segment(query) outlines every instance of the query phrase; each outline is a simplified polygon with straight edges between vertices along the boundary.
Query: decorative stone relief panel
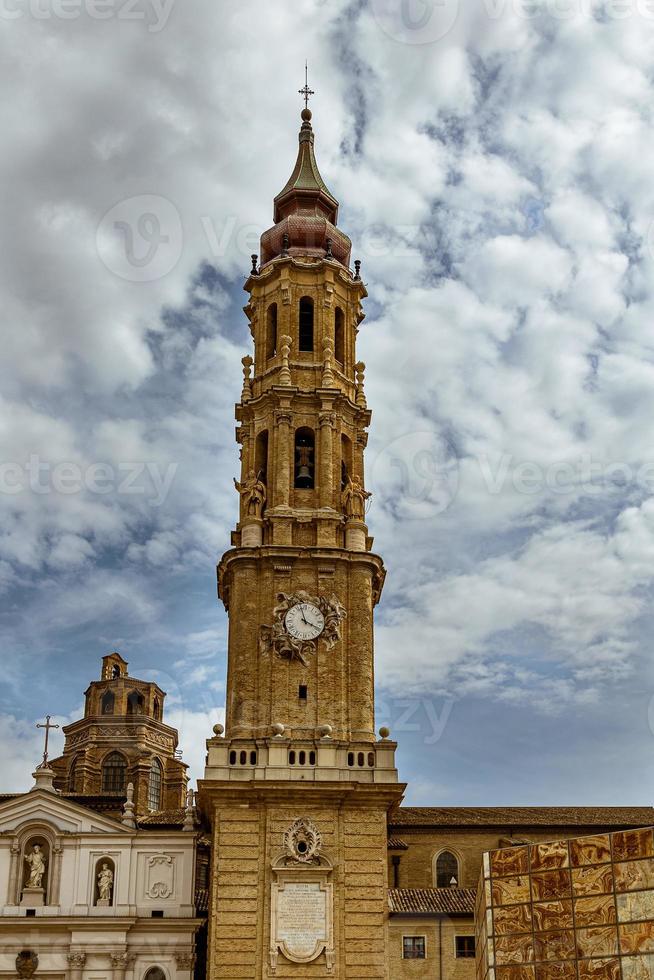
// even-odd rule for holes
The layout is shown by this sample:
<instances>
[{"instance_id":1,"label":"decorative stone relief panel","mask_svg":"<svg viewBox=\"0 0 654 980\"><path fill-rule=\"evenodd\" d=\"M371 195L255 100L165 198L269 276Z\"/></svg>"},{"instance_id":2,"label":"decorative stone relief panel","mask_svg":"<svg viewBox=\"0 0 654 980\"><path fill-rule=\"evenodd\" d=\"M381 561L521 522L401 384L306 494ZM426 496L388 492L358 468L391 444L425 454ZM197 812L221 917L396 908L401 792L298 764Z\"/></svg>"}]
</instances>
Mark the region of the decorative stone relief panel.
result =
<instances>
[{"instance_id":1,"label":"decorative stone relief panel","mask_svg":"<svg viewBox=\"0 0 654 980\"><path fill-rule=\"evenodd\" d=\"M321 853L322 838L318 829L306 817L296 820L283 835L283 851L273 865L273 880L271 886L271 929L270 974L275 976L280 954L292 963L310 963L325 953L327 972L332 973L335 962L333 927L333 890L331 862Z\"/></svg>"},{"instance_id":2,"label":"decorative stone relief panel","mask_svg":"<svg viewBox=\"0 0 654 980\"><path fill-rule=\"evenodd\" d=\"M167 899L173 896L175 888L175 860L172 856L164 854L149 855L146 860L146 884L145 889L147 897L154 899Z\"/></svg>"}]
</instances>

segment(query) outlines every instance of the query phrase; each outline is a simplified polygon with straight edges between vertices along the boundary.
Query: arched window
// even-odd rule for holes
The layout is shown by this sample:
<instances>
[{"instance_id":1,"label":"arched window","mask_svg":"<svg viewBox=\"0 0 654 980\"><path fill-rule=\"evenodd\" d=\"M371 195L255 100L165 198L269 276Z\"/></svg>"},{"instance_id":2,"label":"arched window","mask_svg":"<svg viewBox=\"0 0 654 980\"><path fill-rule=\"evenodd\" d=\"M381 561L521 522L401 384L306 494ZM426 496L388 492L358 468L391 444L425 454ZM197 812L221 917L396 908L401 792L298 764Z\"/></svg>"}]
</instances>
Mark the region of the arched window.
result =
<instances>
[{"instance_id":1,"label":"arched window","mask_svg":"<svg viewBox=\"0 0 654 980\"><path fill-rule=\"evenodd\" d=\"M458 861L455 855L448 851L443 851L437 856L435 867L436 888L458 887L459 883L459 866Z\"/></svg>"},{"instance_id":2,"label":"arched window","mask_svg":"<svg viewBox=\"0 0 654 980\"><path fill-rule=\"evenodd\" d=\"M157 966L149 968L144 977L144 980L167 980L165 972L160 967Z\"/></svg>"},{"instance_id":3,"label":"arched window","mask_svg":"<svg viewBox=\"0 0 654 980\"><path fill-rule=\"evenodd\" d=\"M82 792L82 775L80 768L83 756L77 754L74 758L70 767L68 777L68 792L73 793L77 793Z\"/></svg>"},{"instance_id":4,"label":"arched window","mask_svg":"<svg viewBox=\"0 0 654 980\"><path fill-rule=\"evenodd\" d=\"M155 720L161 720L161 703L158 697L155 697L153 701L153 716Z\"/></svg>"},{"instance_id":5,"label":"arched window","mask_svg":"<svg viewBox=\"0 0 654 980\"><path fill-rule=\"evenodd\" d=\"M112 691L107 691L102 695L101 702L101 713L104 715L113 714L114 712L115 697Z\"/></svg>"},{"instance_id":6,"label":"arched window","mask_svg":"<svg viewBox=\"0 0 654 980\"><path fill-rule=\"evenodd\" d=\"M157 758L153 758L151 762L148 790L148 808L153 811L161 810L162 782L162 766L160 762Z\"/></svg>"},{"instance_id":7,"label":"arched window","mask_svg":"<svg viewBox=\"0 0 654 980\"><path fill-rule=\"evenodd\" d=\"M269 359L275 356L277 352L277 304L273 303L268 307L266 321L266 358Z\"/></svg>"},{"instance_id":8,"label":"arched window","mask_svg":"<svg viewBox=\"0 0 654 980\"><path fill-rule=\"evenodd\" d=\"M335 359L342 364L344 363L344 314L341 308L337 307L335 311L334 346Z\"/></svg>"},{"instance_id":9,"label":"arched window","mask_svg":"<svg viewBox=\"0 0 654 980\"><path fill-rule=\"evenodd\" d=\"M265 430L257 434L255 445L255 471L259 479L265 484L267 483L268 447L268 431Z\"/></svg>"},{"instance_id":10,"label":"arched window","mask_svg":"<svg viewBox=\"0 0 654 980\"><path fill-rule=\"evenodd\" d=\"M341 435L341 492L346 488L348 478L352 472L352 441L345 435Z\"/></svg>"},{"instance_id":11,"label":"arched window","mask_svg":"<svg viewBox=\"0 0 654 980\"><path fill-rule=\"evenodd\" d=\"M300 299L299 310L299 351L308 352L313 351L314 347L314 307L313 300L309 297L305 296Z\"/></svg>"},{"instance_id":12,"label":"arched window","mask_svg":"<svg viewBox=\"0 0 654 980\"><path fill-rule=\"evenodd\" d=\"M142 694L137 691L133 691L128 695L127 702L127 714L142 714L144 710L144 698Z\"/></svg>"},{"instance_id":13,"label":"arched window","mask_svg":"<svg viewBox=\"0 0 654 980\"><path fill-rule=\"evenodd\" d=\"M105 758L102 769L102 792L113 793L121 793L125 791L127 765L125 757L120 752L112 752Z\"/></svg>"},{"instance_id":14,"label":"arched window","mask_svg":"<svg viewBox=\"0 0 654 980\"><path fill-rule=\"evenodd\" d=\"M306 428L298 428L295 434L294 475L294 487L300 489L313 489L315 476L315 442L313 430Z\"/></svg>"}]
</instances>

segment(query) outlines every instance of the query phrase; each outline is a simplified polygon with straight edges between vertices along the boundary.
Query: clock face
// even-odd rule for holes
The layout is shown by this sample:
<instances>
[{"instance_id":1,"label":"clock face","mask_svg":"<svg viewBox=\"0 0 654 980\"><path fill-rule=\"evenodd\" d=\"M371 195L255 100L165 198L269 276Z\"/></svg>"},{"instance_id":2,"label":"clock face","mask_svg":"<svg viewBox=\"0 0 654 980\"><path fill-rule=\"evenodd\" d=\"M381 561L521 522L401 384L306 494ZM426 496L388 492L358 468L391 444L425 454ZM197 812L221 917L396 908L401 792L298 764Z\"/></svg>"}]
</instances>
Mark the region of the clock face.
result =
<instances>
[{"instance_id":1,"label":"clock face","mask_svg":"<svg viewBox=\"0 0 654 980\"><path fill-rule=\"evenodd\" d=\"M301 602L290 608L286 614L285 619L286 630L293 638L304 641L315 640L323 631L325 624L324 616L318 607L312 603L306 602Z\"/></svg>"}]
</instances>

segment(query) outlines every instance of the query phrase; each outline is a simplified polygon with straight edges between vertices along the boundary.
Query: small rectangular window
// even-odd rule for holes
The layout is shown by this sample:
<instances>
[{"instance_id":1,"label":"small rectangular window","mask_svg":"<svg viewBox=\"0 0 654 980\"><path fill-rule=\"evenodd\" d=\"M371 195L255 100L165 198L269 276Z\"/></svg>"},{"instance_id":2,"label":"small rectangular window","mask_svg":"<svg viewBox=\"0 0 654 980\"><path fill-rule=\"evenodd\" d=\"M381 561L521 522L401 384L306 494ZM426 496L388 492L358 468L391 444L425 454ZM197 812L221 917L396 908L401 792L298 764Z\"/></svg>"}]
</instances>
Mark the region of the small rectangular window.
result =
<instances>
[{"instance_id":1,"label":"small rectangular window","mask_svg":"<svg viewBox=\"0 0 654 980\"><path fill-rule=\"evenodd\" d=\"M163 918L164 916L164 911L162 910L152 910L151 913L151 917L156 918Z\"/></svg>"},{"instance_id":2,"label":"small rectangular window","mask_svg":"<svg viewBox=\"0 0 654 980\"><path fill-rule=\"evenodd\" d=\"M298 695L300 700L307 700L308 691L307 686L302 684L303 685L299 685L299 695Z\"/></svg>"},{"instance_id":3,"label":"small rectangular window","mask_svg":"<svg viewBox=\"0 0 654 980\"><path fill-rule=\"evenodd\" d=\"M403 936L403 958L408 959L426 959L426 936Z\"/></svg>"},{"instance_id":4,"label":"small rectangular window","mask_svg":"<svg viewBox=\"0 0 654 980\"><path fill-rule=\"evenodd\" d=\"M456 958L475 958L475 936L470 935L455 936L456 948Z\"/></svg>"}]
</instances>

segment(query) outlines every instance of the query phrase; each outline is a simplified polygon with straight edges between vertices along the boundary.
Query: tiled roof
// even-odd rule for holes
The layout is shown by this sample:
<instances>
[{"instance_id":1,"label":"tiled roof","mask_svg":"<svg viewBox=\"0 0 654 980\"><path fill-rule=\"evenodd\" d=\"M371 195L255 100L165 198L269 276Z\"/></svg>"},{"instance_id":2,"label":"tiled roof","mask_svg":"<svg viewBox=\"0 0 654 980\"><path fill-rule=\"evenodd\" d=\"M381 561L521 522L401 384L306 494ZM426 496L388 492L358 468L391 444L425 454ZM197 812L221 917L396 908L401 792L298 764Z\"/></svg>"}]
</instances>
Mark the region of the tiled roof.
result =
<instances>
[{"instance_id":1,"label":"tiled roof","mask_svg":"<svg viewBox=\"0 0 654 980\"><path fill-rule=\"evenodd\" d=\"M387 845L389 850L408 850L408 845L403 841L399 838L390 836L388 839Z\"/></svg>"},{"instance_id":2,"label":"tiled roof","mask_svg":"<svg viewBox=\"0 0 654 980\"><path fill-rule=\"evenodd\" d=\"M578 826L636 827L654 825L654 807L594 807L572 806L568 807L400 807L389 813L389 823L390 827L451 827L455 826L514 827L547 826L555 827Z\"/></svg>"},{"instance_id":3,"label":"tiled roof","mask_svg":"<svg viewBox=\"0 0 654 980\"><path fill-rule=\"evenodd\" d=\"M455 888L442 888L440 889L389 889L389 909L392 914L418 914L455 915L459 914L474 915L476 890L472 888L461 889Z\"/></svg>"},{"instance_id":4,"label":"tiled roof","mask_svg":"<svg viewBox=\"0 0 654 980\"><path fill-rule=\"evenodd\" d=\"M138 821L139 826L181 827L184 823L185 813L185 808L176 808L164 810L154 812L145 817L140 818Z\"/></svg>"}]
</instances>

